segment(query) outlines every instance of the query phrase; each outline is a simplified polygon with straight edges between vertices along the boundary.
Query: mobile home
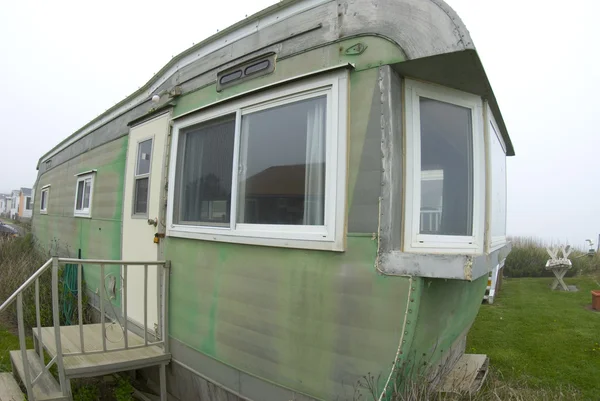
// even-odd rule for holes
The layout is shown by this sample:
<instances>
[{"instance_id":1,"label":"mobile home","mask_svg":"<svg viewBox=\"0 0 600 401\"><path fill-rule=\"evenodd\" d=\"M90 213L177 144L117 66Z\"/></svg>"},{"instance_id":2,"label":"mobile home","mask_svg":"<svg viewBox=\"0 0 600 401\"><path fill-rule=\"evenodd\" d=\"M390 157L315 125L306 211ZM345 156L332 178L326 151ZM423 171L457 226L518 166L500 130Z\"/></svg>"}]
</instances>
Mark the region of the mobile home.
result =
<instances>
[{"instance_id":1,"label":"mobile home","mask_svg":"<svg viewBox=\"0 0 600 401\"><path fill-rule=\"evenodd\" d=\"M64 380L98 373L159 365L157 379L177 399L323 400L352 399L358 381L366 374L377 376L378 399L387 399L394 384L410 377L409 365L452 368L465 352L465 337L480 307L490 270L502 262L509 250L506 238L506 157L515 154L501 113L470 35L457 14L441 0L287 0L255 14L174 57L146 85L62 141L40 158L34 196L33 230L40 244L58 255L54 262L81 265L91 304L100 312L100 321L135 338L156 341L164 356L138 365L121 362L95 370L72 370L64 353ZM71 349L85 352L84 340L74 340ZM103 327L101 352L106 350L107 327ZM122 334L111 341L130 338Z\"/></svg>"}]
</instances>

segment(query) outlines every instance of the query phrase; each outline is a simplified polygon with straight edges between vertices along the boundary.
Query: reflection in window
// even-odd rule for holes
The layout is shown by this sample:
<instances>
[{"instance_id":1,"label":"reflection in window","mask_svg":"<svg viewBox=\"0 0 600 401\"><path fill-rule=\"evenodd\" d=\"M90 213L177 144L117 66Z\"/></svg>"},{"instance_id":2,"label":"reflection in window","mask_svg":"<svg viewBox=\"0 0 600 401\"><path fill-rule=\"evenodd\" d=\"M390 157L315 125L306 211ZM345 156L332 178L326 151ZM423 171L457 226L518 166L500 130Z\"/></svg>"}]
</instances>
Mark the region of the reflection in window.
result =
<instances>
[{"instance_id":1,"label":"reflection in window","mask_svg":"<svg viewBox=\"0 0 600 401\"><path fill-rule=\"evenodd\" d=\"M324 219L326 104L326 96L320 96L244 115L242 119L240 162L238 223L297 225L324 225Z\"/></svg>"},{"instance_id":2,"label":"reflection in window","mask_svg":"<svg viewBox=\"0 0 600 401\"><path fill-rule=\"evenodd\" d=\"M420 222L421 232L424 233L436 234L440 231L442 214L443 198L443 183L444 181L443 170L423 170L421 173L421 203Z\"/></svg>"},{"instance_id":3,"label":"reflection in window","mask_svg":"<svg viewBox=\"0 0 600 401\"><path fill-rule=\"evenodd\" d=\"M473 168L472 117L470 109L448 103L421 97L420 102L421 150L421 211L420 234L471 236L473 225Z\"/></svg>"},{"instance_id":4,"label":"reflection in window","mask_svg":"<svg viewBox=\"0 0 600 401\"><path fill-rule=\"evenodd\" d=\"M506 157L504 149L499 138L499 134L490 120L491 173L491 231L492 237L503 237L506 233Z\"/></svg>"},{"instance_id":5,"label":"reflection in window","mask_svg":"<svg viewBox=\"0 0 600 401\"><path fill-rule=\"evenodd\" d=\"M180 144L180 158L183 162L178 181L180 187L177 192L180 197L178 204L179 208L175 215L178 223L198 223L208 225L229 225L230 217L233 154L235 127L235 114L226 117L197 125L185 131Z\"/></svg>"}]
</instances>

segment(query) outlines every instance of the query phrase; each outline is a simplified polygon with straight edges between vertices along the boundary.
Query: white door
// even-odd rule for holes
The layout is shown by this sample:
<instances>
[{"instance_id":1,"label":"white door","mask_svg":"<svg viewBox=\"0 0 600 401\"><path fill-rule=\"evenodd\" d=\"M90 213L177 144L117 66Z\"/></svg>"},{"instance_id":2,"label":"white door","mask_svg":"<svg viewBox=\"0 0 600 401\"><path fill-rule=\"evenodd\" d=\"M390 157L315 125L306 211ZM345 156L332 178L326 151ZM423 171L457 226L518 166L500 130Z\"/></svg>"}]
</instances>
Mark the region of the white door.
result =
<instances>
[{"instance_id":1,"label":"white door","mask_svg":"<svg viewBox=\"0 0 600 401\"><path fill-rule=\"evenodd\" d=\"M130 128L126 167L123 213L122 260L141 261L158 260L158 245L153 241L158 228L149 221L158 221L159 217L161 180L164 174L163 170L169 127L170 114L168 113ZM128 318L143 327L144 319L144 266L129 266L127 274L127 312ZM147 301L148 331L153 332L158 320L158 272L156 266L148 266L148 288Z\"/></svg>"}]
</instances>

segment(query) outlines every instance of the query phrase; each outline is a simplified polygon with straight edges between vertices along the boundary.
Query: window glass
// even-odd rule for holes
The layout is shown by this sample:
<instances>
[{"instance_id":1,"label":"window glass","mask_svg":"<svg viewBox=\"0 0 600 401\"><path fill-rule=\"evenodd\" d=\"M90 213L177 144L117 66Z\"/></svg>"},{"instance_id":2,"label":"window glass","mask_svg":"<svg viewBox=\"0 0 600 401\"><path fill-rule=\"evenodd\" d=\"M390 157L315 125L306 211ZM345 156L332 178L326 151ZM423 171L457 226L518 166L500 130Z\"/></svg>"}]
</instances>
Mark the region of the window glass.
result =
<instances>
[{"instance_id":1,"label":"window glass","mask_svg":"<svg viewBox=\"0 0 600 401\"><path fill-rule=\"evenodd\" d=\"M152 140L150 139L139 143L138 149L137 168L136 175L141 175L150 173L151 154L152 148Z\"/></svg>"},{"instance_id":2,"label":"window glass","mask_svg":"<svg viewBox=\"0 0 600 401\"><path fill-rule=\"evenodd\" d=\"M77 185L76 204L76 209L78 210L82 210L83 208L83 199L84 185L84 181L78 181Z\"/></svg>"},{"instance_id":3,"label":"window glass","mask_svg":"<svg viewBox=\"0 0 600 401\"><path fill-rule=\"evenodd\" d=\"M491 198L491 231L492 237L498 237L505 236L506 232L506 159L505 152L503 148L494 126L490 121L491 172L492 185Z\"/></svg>"},{"instance_id":4,"label":"window glass","mask_svg":"<svg viewBox=\"0 0 600 401\"><path fill-rule=\"evenodd\" d=\"M86 178L85 183L83 201L83 208L85 209L89 209L90 203L91 184L91 180Z\"/></svg>"},{"instance_id":5,"label":"window glass","mask_svg":"<svg viewBox=\"0 0 600 401\"><path fill-rule=\"evenodd\" d=\"M469 108L421 97L420 101L421 151L421 201L420 234L472 236L473 196L473 169L472 116Z\"/></svg>"},{"instance_id":6,"label":"window glass","mask_svg":"<svg viewBox=\"0 0 600 401\"><path fill-rule=\"evenodd\" d=\"M47 194L47 190L42 190L41 194L40 207L41 210L46 210Z\"/></svg>"},{"instance_id":7,"label":"window glass","mask_svg":"<svg viewBox=\"0 0 600 401\"><path fill-rule=\"evenodd\" d=\"M324 215L326 108L326 95L295 102L248 114L242 117L239 188L238 219L239 223L305 225L324 225Z\"/></svg>"},{"instance_id":8,"label":"window glass","mask_svg":"<svg viewBox=\"0 0 600 401\"><path fill-rule=\"evenodd\" d=\"M231 197L233 153L235 129L235 114L230 116L198 125L184 132L181 142L180 157L184 162L179 172L178 183L180 187L177 192L180 197L178 204L179 209L175 214L177 223L197 223L209 225L229 225Z\"/></svg>"},{"instance_id":9,"label":"window glass","mask_svg":"<svg viewBox=\"0 0 600 401\"><path fill-rule=\"evenodd\" d=\"M148 189L149 177L144 178L136 179L135 184L135 189L134 214L147 214L148 194Z\"/></svg>"},{"instance_id":10,"label":"window glass","mask_svg":"<svg viewBox=\"0 0 600 401\"><path fill-rule=\"evenodd\" d=\"M31 197L26 197L26 207L25 205L26 210L30 210L31 208Z\"/></svg>"}]
</instances>

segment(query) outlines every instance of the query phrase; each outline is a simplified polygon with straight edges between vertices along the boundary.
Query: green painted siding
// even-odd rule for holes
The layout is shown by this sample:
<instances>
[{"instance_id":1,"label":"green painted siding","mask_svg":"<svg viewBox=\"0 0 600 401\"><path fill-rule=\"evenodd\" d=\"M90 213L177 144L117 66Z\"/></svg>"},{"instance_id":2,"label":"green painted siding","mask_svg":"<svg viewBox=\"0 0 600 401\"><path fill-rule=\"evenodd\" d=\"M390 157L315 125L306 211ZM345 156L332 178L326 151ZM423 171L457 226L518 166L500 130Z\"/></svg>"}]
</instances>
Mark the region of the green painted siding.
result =
<instances>
[{"instance_id":1,"label":"green painted siding","mask_svg":"<svg viewBox=\"0 0 600 401\"><path fill-rule=\"evenodd\" d=\"M38 180L35 197L33 227L34 233L41 247L51 253L58 251L60 256L77 257L80 248L84 258L120 259L121 251L121 223L125 162L128 137L125 136L100 147L95 148L43 174ZM77 174L91 169L96 169L93 193L91 218L73 217ZM100 286L100 274L97 266L87 266L83 272L88 288L95 293ZM51 185L48 201L48 215L39 214L39 205L41 188L46 185ZM120 278L119 267L106 267L106 274L113 274Z\"/></svg>"},{"instance_id":2,"label":"green painted siding","mask_svg":"<svg viewBox=\"0 0 600 401\"><path fill-rule=\"evenodd\" d=\"M419 304L419 310L414 335L414 339L411 345L409 358L411 363L421 364L425 362L432 365L439 361L443 354L447 352L460 335L471 326L479 310L487 284L487 274L472 282L457 280L419 278L422 287Z\"/></svg>"},{"instance_id":3,"label":"green painted siding","mask_svg":"<svg viewBox=\"0 0 600 401\"><path fill-rule=\"evenodd\" d=\"M346 253L321 252L250 246L169 238L165 245L165 255L172 263L170 306L170 335L195 349L236 368L275 383L304 392L321 399L330 399L341 391L351 394L356 381L367 372L378 372L390 367L397 348L405 310L408 279L400 277L389 278L375 274L373 264L376 252L377 241L369 237L349 237Z\"/></svg>"}]
</instances>

